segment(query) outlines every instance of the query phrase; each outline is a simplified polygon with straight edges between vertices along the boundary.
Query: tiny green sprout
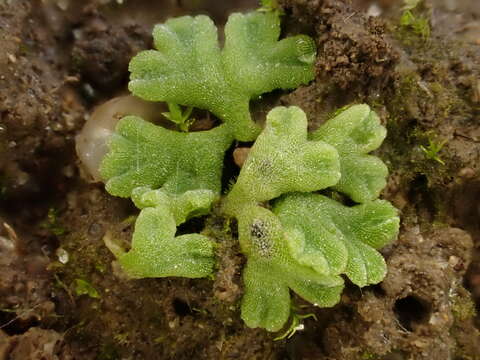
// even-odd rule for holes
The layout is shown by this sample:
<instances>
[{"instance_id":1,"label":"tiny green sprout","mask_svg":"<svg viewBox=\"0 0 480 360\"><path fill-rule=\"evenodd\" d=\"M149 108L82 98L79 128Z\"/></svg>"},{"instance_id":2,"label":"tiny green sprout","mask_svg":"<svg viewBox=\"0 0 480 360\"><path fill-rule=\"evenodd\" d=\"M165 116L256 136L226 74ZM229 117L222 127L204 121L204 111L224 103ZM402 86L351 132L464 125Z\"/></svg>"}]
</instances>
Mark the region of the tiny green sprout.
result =
<instances>
[{"instance_id":1,"label":"tiny green sprout","mask_svg":"<svg viewBox=\"0 0 480 360\"><path fill-rule=\"evenodd\" d=\"M403 12L399 22L401 26L412 30L414 34L419 36L425 40L430 36L430 28L428 19L420 15L414 15L415 10L422 0L404 0L404 5L402 8Z\"/></svg>"},{"instance_id":2,"label":"tiny green sprout","mask_svg":"<svg viewBox=\"0 0 480 360\"><path fill-rule=\"evenodd\" d=\"M20 310L25 311L24 309L20 309L16 308L12 309L6 308L0 308L0 311L8 313L15 313L19 311Z\"/></svg>"},{"instance_id":3,"label":"tiny green sprout","mask_svg":"<svg viewBox=\"0 0 480 360\"><path fill-rule=\"evenodd\" d=\"M48 211L47 218L40 226L45 229L49 230L53 235L58 236L64 235L66 233L66 229L60 225L59 226L58 219L58 209L56 209L52 207Z\"/></svg>"},{"instance_id":4,"label":"tiny green sprout","mask_svg":"<svg viewBox=\"0 0 480 360\"><path fill-rule=\"evenodd\" d=\"M208 311L205 309L193 307L190 309L195 312L206 316L207 314L208 316Z\"/></svg>"},{"instance_id":5,"label":"tiny green sprout","mask_svg":"<svg viewBox=\"0 0 480 360\"><path fill-rule=\"evenodd\" d=\"M411 29L414 33L420 37L425 40L429 38L430 34L430 28L428 19L419 15L415 16L411 10L407 10L402 13L400 20L400 25L406 28Z\"/></svg>"},{"instance_id":6,"label":"tiny green sprout","mask_svg":"<svg viewBox=\"0 0 480 360\"><path fill-rule=\"evenodd\" d=\"M100 295L96 289L87 281L83 279L79 278L75 279L75 292L77 296L86 295L87 295L92 298L100 298Z\"/></svg>"},{"instance_id":7,"label":"tiny green sprout","mask_svg":"<svg viewBox=\"0 0 480 360\"><path fill-rule=\"evenodd\" d=\"M232 234L231 233L232 217L227 217L223 225L223 232L228 235L228 234Z\"/></svg>"},{"instance_id":8,"label":"tiny green sprout","mask_svg":"<svg viewBox=\"0 0 480 360\"><path fill-rule=\"evenodd\" d=\"M430 139L428 141L429 143L427 147L420 145L421 150L424 152L427 159L433 160L443 165L445 165L445 163L440 157L438 154L446 143L447 141L448 140L444 140L437 144L434 140Z\"/></svg>"},{"instance_id":9,"label":"tiny green sprout","mask_svg":"<svg viewBox=\"0 0 480 360\"><path fill-rule=\"evenodd\" d=\"M121 222L122 227L124 227L125 228L134 224L138 216L136 215L130 215Z\"/></svg>"},{"instance_id":10,"label":"tiny green sprout","mask_svg":"<svg viewBox=\"0 0 480 360\"><path fill-rule=\"evenodd\" d=\"M188 132L188 130L191 125L196 119L190 118L193 108L194 107L188 106L183 113L180 106L174 103L168 102L167 104L170 112L164 112L161 114L169 120L175 123L178 127L180 131L184 132Z\"/></svg>"},{"instance_id":11,"label":"tiny green sprout","mask_svg":"<svg viewBox=\"0 0 480 360\"><path fill-rule=\"evenodd\" d=\"M378 356L374 354L367 351L366 351L361 354L361 360L373 360L378 359Z\"/></svg>"},{"instance_id":12,"label":"tiny green sprout","mask_svg":"<svg viewBox=\"0 0 480 360\"><path fill-rule=\"evenodd\" d=\"M115 335L114 336L114 340L119 344L123 345L127 345L129 340L128 341L129 334L127 333L119 333Z\"/></svg>"},{"instance_id":13,"label":"tiny green sprout","mask_svg":"<svg viewBox=\"0 0 480 360\"><path fill-rule=\"evenodd\" d=\"M296 332L304 329L304 325L301 321L308 318L312 318L316 321L319 321L314 313L301 314L296 311L300 310L292 303L291 308L291 322L289 326L284 333L273 339L277 341L285 339L290 339Z\"/></svg>"}]
</instances>

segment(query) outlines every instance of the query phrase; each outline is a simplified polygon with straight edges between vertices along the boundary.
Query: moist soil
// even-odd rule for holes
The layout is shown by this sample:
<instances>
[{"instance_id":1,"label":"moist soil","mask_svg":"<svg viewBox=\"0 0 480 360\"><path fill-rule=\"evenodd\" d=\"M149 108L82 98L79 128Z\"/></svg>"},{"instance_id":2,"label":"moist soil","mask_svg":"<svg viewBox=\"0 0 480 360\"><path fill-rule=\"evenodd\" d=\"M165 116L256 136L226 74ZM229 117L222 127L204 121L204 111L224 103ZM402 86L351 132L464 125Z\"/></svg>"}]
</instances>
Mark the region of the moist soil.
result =
<instances>
[{"instance_id":1,"label":"moist soil","mask_svg":"<svg viewBox=\"0 0 480 360\"><path fill-rule=\"evenodd\" d=\"M308 113L310 130L319 126L338 108L351 103L367 102L380 116L389 133L378 153L391 172L383 196L401 211L401 229L398 241L382 250L388 265L388 274L381 284L360 289L348 283L340 303L332 308L318 309L295 296L295 302L302 313L316 315L303 320L304 328L288 339L274 340L279 335L245 327L238 310L242 292L241 271L245 261L238 248L235 226L218 214L186 224L181 231L202 231L219 243L217 273L213 279L170 278L133 280L124 277L104 243L105 235L129 241L136 210L129 200L114 198L82 170L75 152L75 138L96 105L126 92L129 60L136 52L152 47L151 28L170 17L188 14L209 14L221 29L230 13L256 8L256 1L171 0L149 1L0 0L0 360L49 359L251 359L400 360L404 359L467 360L480 359L480 16L479 0L451 0L421 1L411 12L415 23L406 25L401 1L279 0L283 12L283 36L306 32L315 39L318 47L315 81L292 92L274 92L252 106L262 116L274 105L298 105ZM225 161L228 173L237 174L230 150ZM444 146L434 152L434 144Z\"/></svg>"}]
</instances>

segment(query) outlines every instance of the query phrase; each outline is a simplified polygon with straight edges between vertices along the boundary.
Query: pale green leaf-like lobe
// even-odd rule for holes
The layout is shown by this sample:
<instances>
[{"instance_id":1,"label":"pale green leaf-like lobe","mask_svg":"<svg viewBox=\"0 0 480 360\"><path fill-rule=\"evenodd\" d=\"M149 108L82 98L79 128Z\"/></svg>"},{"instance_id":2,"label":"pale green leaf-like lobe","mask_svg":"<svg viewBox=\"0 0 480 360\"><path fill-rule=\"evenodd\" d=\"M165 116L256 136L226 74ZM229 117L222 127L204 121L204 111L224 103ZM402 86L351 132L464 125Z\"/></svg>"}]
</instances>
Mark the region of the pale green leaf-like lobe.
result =
<instances>
[{"instance_id":1,"label":"pale green leaf-like lobe","mask_svg":"<svg viewBox=\"0 0 480 360\"><path fill-rule=\"evenodd\" d=\"M119 257L119 261L123 268L130 276L139 278L177 276L193 278L205 277L211 274L214 266L214 243L205 236L198 234L188 234L175 237L176 227L187 219L188 215L195 211L208 212L215 195L210 191L200 190L188 191L178 196L171 196L161 190L151 190L144 188L136 188L132 196L137 206L142 209L136 221L131 250Z\"/></svg>"},{"instance_id":2,"label":"pale green leaf-like lobe","mask_svg":"<svg viewBox=\"0 0 480 360\"><path fill-rule=\"evenodd\" d=\"M313 64L316 54L316 48L312 38L304 35L289 37L278 41L280 34L280 17L273 13L261 13L256 12L248 14L231 14L225 28L225 46L223 52L223 57L229 80L233 82L238 91L242 91L250 96L256 96L280 88L295 88L300 84L309 82L313 77Z\"/></svg>"},{"instance_id":3,"label":"pale green leaf-like lobe","mask_svg":"<svg viewBox=\"0 0 480 360\"><path fill-rule=\"evenodd\" d=\"M208 213L214 200L218 199L218 195L213 191L203 189L186 191L186 192L178 195L166 193L163 189L153 190L147 187L136 187L132 193L132 199L136 206L141 209L148 207L154 207L160 204L168 204L173 215L177 226L183 223L187 220L192 217L204 215Z\"/></svg>"},{"instance_id":4,"label":"pale green leaf-like lobe","mask_svg":"<svg viewBox=\"0 0 480 360\"><path fill-rule=\"evenodd\" d=\"M285 230L287 243L291 246L289 248L292 256L302 265L310 266L320 273L328 275L341 273L345 268L348 261L348 253L347 249L343 243L338 241L337 237L337 229L331 224L325 221L322 228L316 228L316 236L318 240L316 248L312 248L307 239L304 232L300 231L297 227L287 228Z\"/></svg>"},{"instance_id":5,"label":"pale green leaf-like lobe","mask_svg":"<svg viewBox=\"0 0 480 360\"><path fill-rule=\"evenodd\" d=\"M110 140L109 151L102 161L100 172L106 183L106 189L110 194L123 197L131 196L133 190L138 187L148 187L154 189L162 187L166 191L173 194L180 194L189 190L204 189L219 192L224 153L230 144L232 139L224 125L208 131L184 133L169 130L145 121L135 116L127 116L119 121L116 128L116 132Z\"/></svg>"},{"instance_id":6,"label":"pale green leaf-like lobe","mask_svg":"<svg viewBox=\"0 0 480 360\"><path fill-rule=\"evenodd\" d=\"M380 146L386 135L386 130L380 123L378 116L365 104L351 106L323 124L320 128L311 134L311 139L323 141L335 147L340 155L341 171L341 178L333 188L348 195L355 201L360 203L372 200L378 197L381 190L385 187L388 170L384 163L379 158L367 154Z\"/></svg>"},{"instance_id":7,"label":"pale green leaf-like lobe","mask_svg":"<svg viewBox=\"0 0 480 360\"><path fill-rule=\"evenodd\" d=\"M133 94L147 100L156 101L165 101L209 110L227 124L236 139L245 141L254 140L260 131L259 127L252 121L249 111L249 100L261 94L279 88L286 89L307 83L314 78L313 66L316 50L312 39L303 35L288 38L278 41L280 30L279 17L273 14L255 12L247 14L234 14L230 16L225 28L225 46L223 50L219 49L217 29L207 16L183 17L168 20L165 24L157 25L153 31L155 50L143 51L133 58L130 64L131 79L129 87Z\"/></svg>"},{"instance_id":8,"label":"pale green leaf-like lobe","mask_svg":"<svg viewBox=\"0 0 480 360\"><path fill-rule=\"evenodd\" d=\"M338 303L343 289L343 280L338 276L324 276L317 273L311 268L299 265L286 254L280 254L270 259L260 259L250 256L244 271L243 281L245 285L245 292L242 300L241 313L242 318L250 328L261 327L271 331L279 331L287 320L291 310L290 305L291 301L289 292L289 288L306 300L319 307L331 307Z\"/></svg>"},{"instance_id":9,"label":"pale green leaf-like lobe","mask_svg":"<svg viewBox=\"0 0 480 360\"><path fill-rule=\"evenodd\" d=\"M315 254L332 262L337 259L337 266L329 266L330 275L345 273L351 281L359 286L363 286L380 282L386 274L386 266L383 257L375 250L381 248L395 239L399 228L399 220L396 209L388 202L381 200L377 200L352 207L348 207L324 196L315 194L290 194L277 201L274 210L286 232L286 236L293 234L296 238L303 236L303 247L290 252L293 257L303 264L315 267ZM343 262L343 268L339 265Z\"/></svg>"},{"instance_id":10,"label":"pale green leaf-like lobe","mask_svg":"<svg viewBox=\"0 0 480 360\"><path fill-rule=\"evenodd\" d=\"M289 285L293 291L297 293L298 295L316 306L323 307L331 307L335 305L340 301L340 297L344 287L344 283L341 277L335 276L329 276L329 277L316 274L308 270L310 276L302 274L290 280Z\"/></svg>"},{"instance_id":11,"label":"pale green leaf-like lobe","mask_svg":"<svg viewBox=\"0 0 480 360\"><path fill-rule=\"evenodd\" d=\"M270 210L253 205L244 209L237 216L239 223L239 235L242 252L247 256L248 260L244 273L245 294L242 300L242 317L249 327L263 327L270 331L278 331L286 322L290 313L290 302L289 287L308 301L323 307L332 306L338 302L343 286L343 280L337 276L328 276L319 273L312 267L302 265L291 256L283 232L282 226L278 218Z\"/></svg>"},{"instance_id":12,"label":"pale green leaf-like lobe","mask_svg":"<svg viewBox=\"0 0 480 360\"><path fill-rule=\"evenodd\" d=\"M290 299L289 288L282 281L278 281L277 276L272 276L273 271L270 271L270 277L268 272L263 271L259 271L258 266L254 261L249 261L243 271L243 281L245 285L245 292L243 297L241 306L242 318L248 326L252 328L261 327L271 331L279 331L288 319L290 312Z\"/></svg>"},{"instance_id":13,"label":"pale green leaf-like lobe","mask_svg":"<svg viewBox=\"0 0 480 360\"><path fill-rule=\"evenodd\" d=\"M240 203L249 202L255 203L273 199L284 193L299 191L309 192L319 190L336 184L340 177L340 166L338 154L335 148L321 141L307 141L307 120L304 112L299 107L277 107L268 113L265 128L254 144L235 184L227 198L227 211L234 214Z\"/></svg>"}]
</instances>

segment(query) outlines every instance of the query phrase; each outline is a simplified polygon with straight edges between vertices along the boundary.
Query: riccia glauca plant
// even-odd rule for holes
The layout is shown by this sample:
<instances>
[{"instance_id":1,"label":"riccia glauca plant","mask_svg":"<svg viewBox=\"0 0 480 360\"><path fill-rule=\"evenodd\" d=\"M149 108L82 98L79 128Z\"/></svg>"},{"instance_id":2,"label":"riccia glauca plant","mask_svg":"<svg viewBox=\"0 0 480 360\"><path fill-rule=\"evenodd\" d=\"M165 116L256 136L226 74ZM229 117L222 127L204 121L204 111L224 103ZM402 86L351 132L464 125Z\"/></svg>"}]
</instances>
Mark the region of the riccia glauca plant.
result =
<instances>
[{"instance_id":1,"label":"riccia glauca plant","mask_svg":"<svg viewBox=\"0 0 480 360\"><path fill-rule=\"evenodd\" d=\"M280 39L279 13L258 11L246 14L231 14L225 27L225 45L219 46L217 30L210 19L205 16L175 18L155 27L153 33L155 50L142 51L130 63L131 80L128 88L136 96L146 100L167 102L170 112L165 115L183 131L170 130L146 121L137 116L126 116L119 121L108 143L108 152L101 163L100 172L109 194L130 198L141 211L137 218L130 250L110 246L126 274L134 278L177 276L195 278L212 276L215 263L216 240L197 233L176 236L177 227L192 217L209 214L213 202L220 201L224 216L237 218L241 251L248 260L242 274L245 290L241 304L241 315L248 327L260 327L276 332L285 325L291 313L290 290L315 305L327 307L338 303L344 284L342 274L360 287L380 282L386 274L386 263L378 250L395 239L399 228L398 212L391 204L377 198L386 183L387 169L382 160L368 153L379 147L387 133L377 115L366 105L354 105L343 109L314 132L308 134L306 114L298 107L277 107L269 112L263 129L250 118L249 101L275 89L291 89L313 80L316 51L312 38L302 35ZM235 140L255 141L235 183L226 196L221 197L221 178L225 153ZM208 110L222 121L221 125L206 131L188 132L188 118L192 107ZM324 194L341 192L358 204L349 207ZM317 191L328 188L332 190L323 194ZM184 113L180 106L188 106Z\"/></svg>"}]
</instances>

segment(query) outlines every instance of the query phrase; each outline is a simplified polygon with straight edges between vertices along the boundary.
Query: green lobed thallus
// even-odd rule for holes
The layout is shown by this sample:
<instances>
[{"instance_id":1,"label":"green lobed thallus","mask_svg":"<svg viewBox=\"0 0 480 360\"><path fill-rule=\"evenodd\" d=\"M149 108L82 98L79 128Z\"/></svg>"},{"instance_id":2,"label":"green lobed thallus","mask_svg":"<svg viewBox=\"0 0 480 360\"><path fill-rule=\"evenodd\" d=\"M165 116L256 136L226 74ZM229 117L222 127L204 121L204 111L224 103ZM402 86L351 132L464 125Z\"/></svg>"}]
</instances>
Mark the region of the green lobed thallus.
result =
<instances>
[{"instance_id":1,"label":"green lobed thallus","mask_svg":"<svg viewBox=\"0 0 480 360\"><path fill-rule=\"evenodd\" d=\"M211 20L205 16L175 18L155 27L153 33L155 50L141 51L130 63L131 78L129 89L135 95L150 101L165 101L181 115L180 106L194 107L209 110L224 123L208 131L181 132L166 129L131 115L120 120L109 144L109 150L101 165L101 173L108 192L115 196L130 197L141 211L136 222L130 251L114 251L126 274L136 278L178 276L193 278L211 276L215 265L215 240L201 234L176 235L177 227L192 217L209 214L213 201L221 200L223 213L238 220L240 248L248 260L242 274L245 287L241 308L242 318L249 327L260 327L276 332L285 325L291 313L290 289L314 305L325 307L338 303L343 287L343 274L360 287L380 282L386 274L386 263L378 250L395 239L399 228L398 212L391 204L378 198L386 183L387 169L382 160L368 153L379 147L387 134L377 115L365 104L351 106L341 111L312 133L308 133L306 114L298 107L277 107L269 112L263 130L252 120L249 110L249 101L275 89L293 89L314 79L315 44L309 36L301 35L280 39L280 18L278 12L256 12L245 14L231 14L225 28L225 45L220 49L217 31ZM234 141L255 141L235 183L227 195L220 197L224 155ZM317 192L329 188L351 198L358 205L348 206Z\"/></svg>"}]
</instances>

